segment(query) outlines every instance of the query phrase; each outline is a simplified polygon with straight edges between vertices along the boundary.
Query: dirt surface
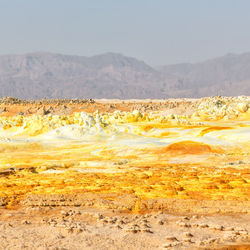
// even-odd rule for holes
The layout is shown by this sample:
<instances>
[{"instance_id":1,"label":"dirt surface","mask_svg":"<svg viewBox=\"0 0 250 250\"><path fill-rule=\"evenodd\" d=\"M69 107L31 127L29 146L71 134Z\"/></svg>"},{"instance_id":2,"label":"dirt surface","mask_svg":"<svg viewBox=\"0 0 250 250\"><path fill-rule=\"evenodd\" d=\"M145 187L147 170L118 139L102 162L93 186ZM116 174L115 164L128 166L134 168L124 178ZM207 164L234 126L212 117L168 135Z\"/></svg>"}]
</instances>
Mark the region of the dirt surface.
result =
<instances>
[{"instance_id":1,"label":"dirt surface","mask_svg":"<svg viewBox=\"0 0 250 250\"><path fill-rule=\"evenodd\" d=\"M204 215L187 215L180 216L172 214L160 212L141 214L124 213L110 210L83 209L74 207L60 208L54 208L50 207L44 208L36 207L14 210L0 210L0 230L1 249L112 249L164 249L168 248L181 249L249 249L249 215L240 214L235 216L221 215L222 216L214 215L210 216ZM232 247L222 248L229 244Z\"/></svg>"},{"instance_id":2,"label":"dirt surface","mask_svg":"<svg viewBox=\"0 0 250 250\"><path fill-rule=\"evenodd\" d=\"M48 114L63 115L69 115L75 112L89 112L91 113L97 110L100 112L113 112L118 110L123 111L131 112L134 110L139 110L140 112L161 111L167 111L168 113L185 114L192 114L200 101L199 99L179 99L157 100L120 100L99 99L95 100L91 99L67 99L63 100L59 99L55 99L31 100L22 100L15 98L2 98L0 101L0 116L7 116L22 115L26 116L35 115L44 115Z\"/></svg>"}]
</instances>

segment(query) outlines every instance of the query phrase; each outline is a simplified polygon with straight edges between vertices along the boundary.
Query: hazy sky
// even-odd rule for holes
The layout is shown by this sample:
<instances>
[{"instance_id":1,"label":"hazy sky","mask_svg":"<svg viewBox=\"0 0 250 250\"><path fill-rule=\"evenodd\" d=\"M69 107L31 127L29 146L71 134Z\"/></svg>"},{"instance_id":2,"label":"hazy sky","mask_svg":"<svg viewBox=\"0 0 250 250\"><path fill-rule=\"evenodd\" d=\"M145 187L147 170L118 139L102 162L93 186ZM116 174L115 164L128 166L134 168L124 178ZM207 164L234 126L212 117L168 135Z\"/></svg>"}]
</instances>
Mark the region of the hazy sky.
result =
<instances>
[{"instance_id":1,"label":"hazy sky","mask_svg":"<svg viewBox=\"0 0 250 250\"><path fill-rule=\"evenodd\" d=\"M238 53L250 51L250 0L87 0L0 0L0 54L6 54L45 51L89 56L107 52L117 52L140 59L154 66L182 62L194 62L230 53Z\"/></svg>"}]
</instances>

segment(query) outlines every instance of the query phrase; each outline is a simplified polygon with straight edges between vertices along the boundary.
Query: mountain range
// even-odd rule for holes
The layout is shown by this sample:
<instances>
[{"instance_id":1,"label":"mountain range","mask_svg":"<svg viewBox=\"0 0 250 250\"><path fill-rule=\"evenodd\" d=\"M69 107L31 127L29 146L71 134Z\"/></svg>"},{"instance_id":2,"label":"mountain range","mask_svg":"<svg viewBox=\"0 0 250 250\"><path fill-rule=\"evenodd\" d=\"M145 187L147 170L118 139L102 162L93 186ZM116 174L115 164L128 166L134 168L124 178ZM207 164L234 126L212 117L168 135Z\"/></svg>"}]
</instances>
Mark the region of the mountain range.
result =
<instances>
[{"instance_id":1,"label":"mountain range","mask_svg":"<svg viewBox=\"0 0 250 250\"><path fill-rule=\"evenodd\" d=\"M129 99L134 98L138 99L151 98L192 97L196 97L220 95L232 96L241 95L250 95L250 53L236 54L228 54L222 57L217 58L197 63L185 63L172 65L162 66L155 68L148 65L144 62L131 57L127 57L120 54L110 53L89 57L57 54L51 53L39 52L20 55L4 55L0 56L0 97L9 96L25 99L56 98L108 98Z\"/></svg>"}]
</instances>

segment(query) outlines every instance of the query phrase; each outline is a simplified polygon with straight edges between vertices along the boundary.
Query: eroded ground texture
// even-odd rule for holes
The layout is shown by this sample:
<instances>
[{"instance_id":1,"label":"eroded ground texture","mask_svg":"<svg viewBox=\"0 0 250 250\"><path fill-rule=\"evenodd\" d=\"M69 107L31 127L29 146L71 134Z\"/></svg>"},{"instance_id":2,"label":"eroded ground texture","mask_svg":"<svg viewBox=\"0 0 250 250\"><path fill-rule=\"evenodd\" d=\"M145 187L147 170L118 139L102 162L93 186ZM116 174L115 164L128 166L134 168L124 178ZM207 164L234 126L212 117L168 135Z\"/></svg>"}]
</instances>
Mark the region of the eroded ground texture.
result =
<instances>
[{"instance_id":1,"label":"eroded ground texture","mask_svg":"<svg viewBox=\"0 0 250 250\"><path fill-rule=\"evenodd\" d=\"M214 97L199 99L139 100L53 100L23 101L13 98L3 98L0 102L0 207L0 249L161 249L165 248L182 249L250 249L250 222L250 97Z\"/></svg>"}]
</instances>

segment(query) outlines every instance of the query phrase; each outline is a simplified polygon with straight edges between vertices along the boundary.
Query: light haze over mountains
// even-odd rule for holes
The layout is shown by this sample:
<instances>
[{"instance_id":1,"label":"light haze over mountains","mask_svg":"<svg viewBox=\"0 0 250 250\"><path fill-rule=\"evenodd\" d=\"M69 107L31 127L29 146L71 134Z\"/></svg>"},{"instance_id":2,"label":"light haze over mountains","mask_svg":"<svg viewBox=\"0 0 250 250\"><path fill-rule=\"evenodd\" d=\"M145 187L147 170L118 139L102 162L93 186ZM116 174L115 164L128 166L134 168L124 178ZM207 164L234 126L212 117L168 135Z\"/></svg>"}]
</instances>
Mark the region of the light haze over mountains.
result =
<instances>
[{"instance_id":1,"label":"light haze over mountains","mask_svg":"<svg viewBox=\"0 0 250 250\"><path fill-rule=\"evenodd\" d=\"M238 54L230 54L217 58L193 64L187 63L163 66L154 68L137 59L114 53L108 53L90 57L66 55L40 52L20 55L4 55L0 56L0 97L7 96L11 96L26 99L51 98L117 98L122 99L135 98L139 99L146 98L196 97L219 95L235 96L238 95L250 95L250 53Z\"/></svg>"}]
</instances>

